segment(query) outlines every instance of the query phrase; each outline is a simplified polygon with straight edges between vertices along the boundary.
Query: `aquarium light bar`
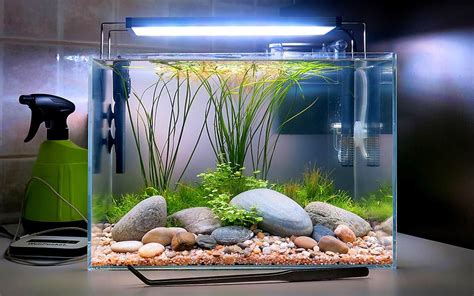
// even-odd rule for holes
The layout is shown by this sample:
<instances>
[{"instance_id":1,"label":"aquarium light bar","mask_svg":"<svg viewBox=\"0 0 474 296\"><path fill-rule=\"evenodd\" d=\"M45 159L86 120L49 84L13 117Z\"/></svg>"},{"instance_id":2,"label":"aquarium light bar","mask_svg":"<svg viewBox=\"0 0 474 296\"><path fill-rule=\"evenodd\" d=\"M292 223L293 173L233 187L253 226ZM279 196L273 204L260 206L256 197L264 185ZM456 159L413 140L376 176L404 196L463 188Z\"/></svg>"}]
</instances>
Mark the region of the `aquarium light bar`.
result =
<instances>
[{"instance_id":1,"label":"aquarium light bar","mask_svg":"<svg viewBox=\"0 0 474 296\"><path fill-rule=\"evenodd\" d=\"M323 35L334 29L336 27L324 26L191 26L181 27L168 26L164 27L132 27L132 29L137 36L230 36L312 36Z\"/></svg>"},{"instance_id":2,"label":"aquarium light bar","mask_svg":"<svg viewBox=\"0 0 474 296\"><path fill-rule=\"evenodd\" d=\"M336 18L332 19L310 18L289 18L267 19L232 19L232 20L220 18L126 18L126 27L130 30L137 36L154 36L158 37L171 36L182 36L186 37L205 36L237 37L268 36L317 36L324 35L336 28L339 23Z\"/></svg>"}]
</instances>

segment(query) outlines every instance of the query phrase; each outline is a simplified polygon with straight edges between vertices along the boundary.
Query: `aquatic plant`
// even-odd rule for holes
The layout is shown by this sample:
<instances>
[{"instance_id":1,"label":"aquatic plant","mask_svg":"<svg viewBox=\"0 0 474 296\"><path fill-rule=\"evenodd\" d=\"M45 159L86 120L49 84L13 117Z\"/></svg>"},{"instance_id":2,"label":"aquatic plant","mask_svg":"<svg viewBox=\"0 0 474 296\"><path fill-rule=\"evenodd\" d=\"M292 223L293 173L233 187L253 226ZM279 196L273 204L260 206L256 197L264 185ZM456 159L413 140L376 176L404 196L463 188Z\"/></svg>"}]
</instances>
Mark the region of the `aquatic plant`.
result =
<instances>
[{"instance_id":1,"label":"aquatic plant","mask_svg":"<svg viewBox=\"0 0 474 296\"><path fill-rule=\"evenodd\" d=\"M175 189L170 189L164 192L163 195L166 198L168 215L172 215L174 213L184 209L195 207L204 207L208 205L207 201L204 197L206 193L200 186L195 185L195 186L182 183L178 183Z\"/></svg>"},{"instance_id":2,"label":"aquatic plant","mask_svg":"<svg viewBox=\"0 0 474 296\"><path fill-rule=\"evenodd\" d=\"M240 193L251 189L262 188L266 188L269 183L265 180L259 179L255 177L258 172L254 172L254 176L246 176L244 173L245 167L237 167L228 162L226 163L218 163L215 170L199 174L198 177L201 178L201 187L205 193L204 197L207 201L207 203L213 212L221 221L225 225L242 225L247 226L256 224L262 220L255 208L248 211L229 204L231 198Z\"/></svg>"},{"instance_id":3,"label":"aquatic plant","mask_svg":"<svg viewBox=\"0 0 474 296\"><path fill-rule=\"evenodd\" d=\"M259 214L255 207L254 207L249 211L242 209L230 204L229 203L231 199L230 195L224 193L219 194L214 194L211 196L207 196L208 200L208 204L213 212L219 219L223 225L235 225L248 226L255 225L262 221L263 219Z\"/></svg>"},{"instance_id":4,"label":"aquatic plant","mask_svg":"<svg viewBox=\"0 0 474 296\"><path fill-rule=\"evenodd\" d=\"M140 202L148 197L145 191L138 193L130 193L112 197L112 202L105 212L105 217L108 223L116 223L136 205Z\"/></svg>"},{"instance_id":5,"label":"aquatic plant","mask_svg":"<svg viewBox=\"0 0 474 296\"><path fill-rule=\"evenodd\" d=\"M319 168L313 167L304 172L301 180L275 185L274 189L290 197L303 207L305 207L311 202L318 201L325 202L354 213L367 220L381 221L391 216L393 211L391 187L387 185L383 185L375 192L356 200L353 199L347 191L335 189L334 183L329 174L322 172Z\"/></svg>"},{"instance_id":6,"label":"aquatic plant","mask_svg":"<svg viewBox=\"0 0 474 296\"><path fill-rule=\"evenodd\" d=\"M172 178L176 176L176 183L180 182L195 152L204 130L204 120L199 132L195 137L190 154L185 159L185 164L180 172L176 172L176 163L182 147L183 136L187 125L192 107L196 100L199 91L203 86L203 82L193 89L189 71L165 71L156 73L157 81L148 86L140 93L132 87L130 91L131 97L136 100L137 104L136 108L132 107L131 99L126 100L127 111L134 140L138 154L140 169L145 187L152 186L162 193L169 189ZM166 104L171 108L166 119L162 116L158 117L158 111ZM160 128L165 131L161 144L157 135ZM127 89L126 80L122 76L123 89ZM113 69L116 74L121 75L119 69ZM142 139L145 139L146 146L142 148Z\"/></svg>"},{"instance_id":7,"label":"aquatic plant","mask_svg":"<svg viewBox=\"0 0 474 296\"><path fill-rule=\"evenodd\" d=\"M211 130L206 121L206 130L217 160L234 164L236 168L243 167L248 154L250 155L254 172L258 170L261 177L266 179L268 175L279 137L279 131L289 122L312 107L315 103L317 98L313 98L305 108L294 114L289 109L286 116L275 130L273 126L279 111L289 91L295 86L301 89L300 81L317 76L321 77L327 72L339 69L333 65L312 61L299 61L297 62L236 62L232 63L208 62L204 68L202 66L194 71L204 84L209 96L211 109L214 113ZM218 91L205 77L210 77L214 80ZM206 76L200 74L206 72Z\"/></svg>"}]
</instances>

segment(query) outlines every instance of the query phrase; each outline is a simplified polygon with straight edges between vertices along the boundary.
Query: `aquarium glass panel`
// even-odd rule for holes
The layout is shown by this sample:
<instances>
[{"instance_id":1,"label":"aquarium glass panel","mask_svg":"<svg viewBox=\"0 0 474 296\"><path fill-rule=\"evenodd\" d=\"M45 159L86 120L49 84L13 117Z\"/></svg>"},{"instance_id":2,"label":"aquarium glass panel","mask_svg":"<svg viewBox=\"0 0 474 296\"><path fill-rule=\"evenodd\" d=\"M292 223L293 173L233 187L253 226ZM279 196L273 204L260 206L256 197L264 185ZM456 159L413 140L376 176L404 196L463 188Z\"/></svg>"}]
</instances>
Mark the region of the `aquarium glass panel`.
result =
<instances>
[{"instance_id":1,"label":"aquarium glass panel","mask_svg":"<svg viewBox=\"0 0 474 296\"><path fill-rule=\"evenodd\" d=\"M290 56L275 54L185 54L141 55L92 62L89 110L89 268L124 268L128 265L156 268L311 268L356 265L376 267L393 267L395 263L396 153L396 59L393 53L342 54L318 56L317 54L292 52Z\"/></svg>"}]
</instances>

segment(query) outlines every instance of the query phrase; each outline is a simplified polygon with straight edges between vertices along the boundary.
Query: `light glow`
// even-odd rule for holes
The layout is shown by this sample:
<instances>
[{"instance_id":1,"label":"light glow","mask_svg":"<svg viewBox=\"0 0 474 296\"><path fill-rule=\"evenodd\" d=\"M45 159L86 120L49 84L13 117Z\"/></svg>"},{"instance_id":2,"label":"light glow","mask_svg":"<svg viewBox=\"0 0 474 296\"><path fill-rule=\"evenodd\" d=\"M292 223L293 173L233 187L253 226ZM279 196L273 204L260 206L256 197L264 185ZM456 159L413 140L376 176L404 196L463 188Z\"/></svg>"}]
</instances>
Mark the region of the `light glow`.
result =
<instances>
[{"instance_id":1,"label":"light glow","mask_svg":"<svg viewBox=\"0 0 474 296\"><path fill-rule=\"evenodd\" d=\"M300 25L295 25L291 26L166 26L132 27L133 32L138 36L160 36L158 37L169 36L230 36L228 37L237 36L312 36L323 35L329 32L335 28L335 26L312 26L308 25L304 26Z\"/></svg>"}]
</instances>

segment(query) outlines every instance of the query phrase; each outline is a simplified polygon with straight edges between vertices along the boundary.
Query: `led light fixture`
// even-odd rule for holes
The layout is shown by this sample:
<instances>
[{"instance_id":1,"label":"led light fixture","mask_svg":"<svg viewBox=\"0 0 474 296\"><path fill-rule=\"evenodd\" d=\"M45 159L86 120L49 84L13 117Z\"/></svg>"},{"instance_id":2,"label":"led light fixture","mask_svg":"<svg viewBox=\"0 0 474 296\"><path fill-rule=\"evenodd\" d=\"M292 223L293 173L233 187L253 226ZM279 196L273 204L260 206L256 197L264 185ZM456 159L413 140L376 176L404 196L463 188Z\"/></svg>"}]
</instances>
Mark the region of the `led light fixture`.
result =
<instances>
[{"instance_id":1,"label":"led light fixture","mask_svg":"<svg viewBox=\"0 0 474 296\"><path fill-rule=\"evenodd\" d=\"M284 17L269 19L256 19L242 18L238 19L218 18L165 18L158 17L154 18L126 18L126 28L138 36L186 36L184 37L203 36L238 37L267 36L315 36L324 35L340 25L340 19L336 18L292 18Z\"/></svg>"}]
</instances>

